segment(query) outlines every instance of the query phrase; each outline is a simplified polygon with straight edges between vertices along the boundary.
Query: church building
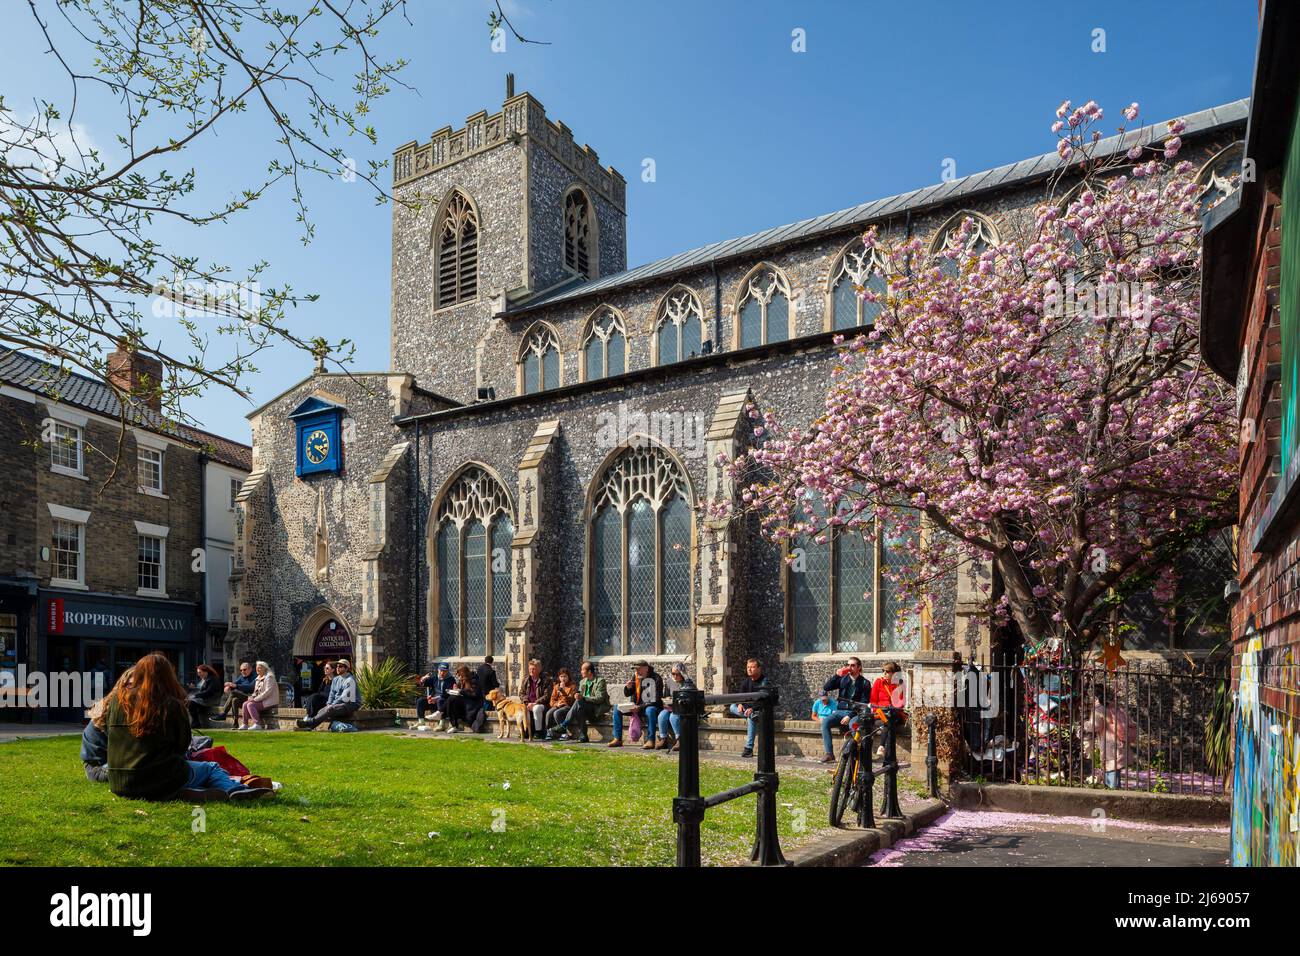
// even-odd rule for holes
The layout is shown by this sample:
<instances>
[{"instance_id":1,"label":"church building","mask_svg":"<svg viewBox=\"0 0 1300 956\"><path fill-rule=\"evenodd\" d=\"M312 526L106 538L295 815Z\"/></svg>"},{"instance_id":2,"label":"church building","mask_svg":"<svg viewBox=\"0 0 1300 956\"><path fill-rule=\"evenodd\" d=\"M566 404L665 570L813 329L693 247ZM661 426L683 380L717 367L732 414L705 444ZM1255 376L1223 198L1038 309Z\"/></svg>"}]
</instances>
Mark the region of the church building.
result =
<instances>
[{"instance_id":1,"label":"church building","mask_svg":"<svg viewBox=\"0 0 1300 956\"><path fill-rule=\"evenodd\" d=\"M896 599L882 570L898 557L890 541L811 543L797 571L751 522L714 524L698 507L702 501L737 494L717 459L742 453L751 434L746 404L778 409L784 420L812 422L820 413L838 352L835 338L870 326L876 307L859 299L854 287L883 283L860 238L869 225L895 237L920 236L937 252L971 216L973 244L996 243L1032 215L1061 161L1055 152L627 268L626 181L510 80L503 105L395 149L389 369L345 374L319 370L252 412L253 469L239 494L227 664L252 655L296 676L328 655L375 662L394 655L421 673L437 660L478 662L493 654L503 681L516 688L532 656L550 672L590 659L617 686L641 657L663 672L677 660L707 693L735 690L750 656L761 659L780 690L783 713L802 713L829 673L855 654L871 674L884 660L944 662L989 645L990 633L979 569L935 584L922 613ZM1244 101L1186 116L1185 154L1213 177L1214 159L1239 146L1247 113Z\"/></svg>"}]
</instances>

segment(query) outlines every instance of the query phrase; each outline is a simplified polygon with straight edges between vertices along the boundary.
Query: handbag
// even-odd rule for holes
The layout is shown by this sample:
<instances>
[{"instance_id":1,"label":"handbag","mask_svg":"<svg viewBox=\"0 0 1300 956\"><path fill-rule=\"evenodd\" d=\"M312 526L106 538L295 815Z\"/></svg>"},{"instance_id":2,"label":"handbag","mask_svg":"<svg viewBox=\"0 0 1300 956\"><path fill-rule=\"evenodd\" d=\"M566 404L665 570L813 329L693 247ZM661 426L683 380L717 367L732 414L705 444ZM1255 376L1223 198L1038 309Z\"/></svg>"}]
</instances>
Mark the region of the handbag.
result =
<instances>
[{"instance_id":1,"label":"handbag","mask_svg":"<svg viewBox=\"0 0 1300 956\"><path fill-rule=\"evenodd\" d=\"M190 759L199 762L215 762L232 777L244 777L250 774L249 769L236 758L229 754L224 746L217 746L196 752Z\"/></svg>"}]
</instances>

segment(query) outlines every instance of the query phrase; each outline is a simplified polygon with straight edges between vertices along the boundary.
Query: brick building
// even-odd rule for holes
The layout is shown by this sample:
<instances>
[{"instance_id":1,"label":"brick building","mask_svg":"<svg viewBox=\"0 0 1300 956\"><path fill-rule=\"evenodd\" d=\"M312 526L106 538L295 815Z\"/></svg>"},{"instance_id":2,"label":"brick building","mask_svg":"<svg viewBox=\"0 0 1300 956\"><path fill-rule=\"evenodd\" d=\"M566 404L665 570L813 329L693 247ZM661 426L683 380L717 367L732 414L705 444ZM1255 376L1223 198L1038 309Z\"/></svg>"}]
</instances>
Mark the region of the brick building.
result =
<instances>
[{"instance_id":1,"label":"brick building","mask_svg":"<svg viewBox=\"0 0 1300 956\"><path fill-rule=\"evenodd\" d=\"M220 556L217 568L196 560L198 549L234 539L233 481L242 481L250 468L251 448L202 431L163 420L156 405L136 404L123 411L111 388L17 351L0 352L0 434L6 442L6 466L0 473L0 671L101 672L111 679L149 650L163 650L189 679L196 664L212 659L213 638L224 638L225 618L209 623L208 606L224 605L231 559ZM159 364L119 349L110 358L110 376L128 393L141 374L161 382ZM35 716L62 719L81 716L76 709L54 709ZM221 487L223 520L204 504ZM27 709L4 716L27 718Z\"/></svg>"},{"instance_id":2,"label":"brick building","mask_svg":"<svg viewBox=\"0 0 1300 956\"><path fill-rule=\"evenodd\" d=\"M872 320L852 288L874 280L859 237L869 224L895 236L921 235L938 251L968 215L978 220L974 242L997 241L1031 217L1060 161L1053 153L626 269L625 181L528 94L508 91L503 107L395 151L390 370L366 374L314 374L252 412L254 469L242 492L228 660L253 654L297 670L329 647L347 647L363 662L394 654L422 669L434 659L500 658L512 687L533 655L550 670L590 657L608 676L625 674L632 660L685 661L700 686L713 693L734 686L750 654L764 659L789 712L799 712L845 655L944 664L989 642L978 572L936 584L923 615L901 606L879 569L895 558L888 541L869 549L843 542L809 548L805 570L792 570L752 526L716 527L696 516L699 499L735 493L715 460L744 448L744 402L777 407L791 421L817 416L836 360L834 338ZM1188 116L1187 155L1207 159L1240 140L1245 102ZM1175 653L1166 637L1150 653Z\"/></svg>"},{"instance_id":3,"label":"brick building","mask_svg":"<svg viewBox=\"0 0 1300 956\"><path fill-rule=\"evenodd\" d=\"M1202 349L1208 364L1237 388L1237 411L1241 422L1238 560L1240 595L1233 610L1235 704L1232 857L1235 865L1297 865L1300 847L1300 679L1297 672L1300 632L1300 438L1297 432L1297 403L1300 397L1300 66L1295 54L1300 35L1300 11L1294 4L1273 0L1260 5L1261 28L1244 154L1248 162L1235 170L1241 186L1205 213Z\"/></svg>"}]
</instances>

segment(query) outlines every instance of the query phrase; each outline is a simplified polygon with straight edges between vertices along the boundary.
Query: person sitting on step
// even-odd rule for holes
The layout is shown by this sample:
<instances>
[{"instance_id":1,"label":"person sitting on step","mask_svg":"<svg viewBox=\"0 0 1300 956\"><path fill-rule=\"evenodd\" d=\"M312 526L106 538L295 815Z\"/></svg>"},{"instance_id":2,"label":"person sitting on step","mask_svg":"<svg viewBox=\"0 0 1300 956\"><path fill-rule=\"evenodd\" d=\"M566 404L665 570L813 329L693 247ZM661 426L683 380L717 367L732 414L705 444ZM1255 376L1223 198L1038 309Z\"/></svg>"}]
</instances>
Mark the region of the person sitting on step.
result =
<instances>
[{"instance_id":1,"label":"person sitting on step","mask_svg":"<svg viewBox=\"0 0 1300 956\"><path fill-rule=\"evenodd\" d=\"M627 700L613 711L613 739L609 742L608 747L622 747L624 711L629 716L636 714L641 722L645 739L642 749L655 749L656 722L660 701L661 679L646 660L635 661L632 678L623 686Z\"/></svg>"},{"instance_id":2,"label":"person sitting on step","mask_svg":"<svg viewBox=\"0 0 1300 956\"><path fill-rule=\"evenodd\" d=\"M361 699L356 679L351 670L350 663L345 659L339 659L335 665L335 675L331 683L326 705L313 715L304 716L297 721L297 725L304 729L311 729L324 722L347 721L360 709Z\"/></svg>"},{"instance_id":3,"label":"person sitting on step","mask_svg":"<svg viewBox=\"0 0 1300 956\"><path fill-rule=\"evenodd\" d=\"M437 729L444 730L447 723L444 715L449 701L448 693L455 685L455 679L449 671L449 665L445 662L440 662L418 681L420 695L416 701L417 721L417 730L427 730L426 713L439 723Z\"/></svg>"}]
</instances>

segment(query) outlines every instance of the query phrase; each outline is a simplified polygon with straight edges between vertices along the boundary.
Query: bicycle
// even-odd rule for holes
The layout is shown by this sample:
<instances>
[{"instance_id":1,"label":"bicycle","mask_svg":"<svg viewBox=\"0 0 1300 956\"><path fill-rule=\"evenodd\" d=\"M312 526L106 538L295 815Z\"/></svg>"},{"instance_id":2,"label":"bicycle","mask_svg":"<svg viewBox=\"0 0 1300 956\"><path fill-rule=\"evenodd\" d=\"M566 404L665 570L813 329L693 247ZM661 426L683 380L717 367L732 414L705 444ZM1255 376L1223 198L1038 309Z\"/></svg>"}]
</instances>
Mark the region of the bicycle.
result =
<instances>
[{"instance_id":1,"label":"bicycle","mask_svg":"<svg viewBox=\"0 0 1300 956\"><path fill-rule=\"evenodd\" d=\"M876 714L882 714L885 720L901 722L902 712L900 708L873 706L868 703L853 703L850 709L857 714L850 719L848 732L842 748L831 794L829 821L831 826L840 828L846 810L852 805L860 826L866 828L875 826L871 799L875 774L871 760L871 741L886 725L878 721ZM881 812L895 813L892 804Z\"/></svg>"}]
</instances>

